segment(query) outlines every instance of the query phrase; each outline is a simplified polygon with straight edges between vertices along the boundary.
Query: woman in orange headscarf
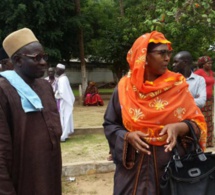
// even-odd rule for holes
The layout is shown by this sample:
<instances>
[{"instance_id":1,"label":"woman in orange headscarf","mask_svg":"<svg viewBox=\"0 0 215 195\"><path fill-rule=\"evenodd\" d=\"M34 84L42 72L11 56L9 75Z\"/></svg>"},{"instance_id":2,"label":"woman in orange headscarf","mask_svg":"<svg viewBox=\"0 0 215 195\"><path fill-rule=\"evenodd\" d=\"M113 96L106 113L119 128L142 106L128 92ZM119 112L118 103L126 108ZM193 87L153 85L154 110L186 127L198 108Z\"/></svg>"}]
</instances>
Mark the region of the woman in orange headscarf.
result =
<instances>
[{"instance_id":1,"label":"woman in orange headscarf","mask_svg":"<svg viewBox=\"0 0 215 195\"><path fill-rule=\"evenodd\" d=\"M167 68L172 52L171 43L166 39L162 33L155 31L140 36L134 43L127 55L127 60L130 67L129 73L120 80L115 90L109 103L104 117L105 121L103 125L105 130L105 134L110 146L111 151L116 168L114 179L114 194L118 194L129 195L133 194L140 195L146 194L159 195L159 180L164 171L164 168L171 156L171 152L177 141L190 135L189 129L187 125L184 121L188 122L193 126L196 133L199 138L200 145L204 150L206 141L206 124L203 115L195 103L188 89L188 85L181 74L171 72ZM180 149L182 153L184 144L180 144Z\"/></svg>"}]
</instances>

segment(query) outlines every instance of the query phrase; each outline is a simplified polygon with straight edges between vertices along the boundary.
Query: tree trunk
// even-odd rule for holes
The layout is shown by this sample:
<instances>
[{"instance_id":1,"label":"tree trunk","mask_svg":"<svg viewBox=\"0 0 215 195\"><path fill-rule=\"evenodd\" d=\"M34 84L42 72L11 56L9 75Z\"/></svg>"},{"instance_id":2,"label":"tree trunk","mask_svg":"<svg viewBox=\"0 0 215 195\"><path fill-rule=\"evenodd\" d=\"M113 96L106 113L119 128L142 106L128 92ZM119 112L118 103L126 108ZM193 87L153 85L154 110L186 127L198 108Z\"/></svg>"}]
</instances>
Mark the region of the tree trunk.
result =
<instances>
[{"instance_id":1,"label":"tree trunk","mask_svg":"<svg viewBox=\"0 0 215 195\"><path fill-rule=\"evenodd\" d=\"M123 18L124 16L124 11L123 0L119 0L120 12L120 14Z\"/></svg>"},{"instance_id":2,"label":"tree trunk","mask_svg":"<svg viewBox=\"0 0 215 195\"><path fill-rule=\"evenodd\" d=\"M82 82L82 93L81 95L82 97L86 89L87 85L86 67L86 65L84 53L84 35L82 27L79 27L78 39L79 43L80 60L81 64L81 68ZM81 13L80 0L75 0L76 12L76 13L78 17Z\"/></svg>"},{"instance_id":3,"label":"tree trunk","mask_svg":"<svg viewBox=\"0 0 215 195\"><path fill-rule=\"evenodd\" d=\"M83 95L85 91L87 86L87 82L86 69L86 64L84 56L84 43L83 39L84 35L83 36L83 31L84 30L80 29L78 37L79 37L79 43L80 55L81 67L82 83L82 93Z\"/></svg>"}]
</instances>

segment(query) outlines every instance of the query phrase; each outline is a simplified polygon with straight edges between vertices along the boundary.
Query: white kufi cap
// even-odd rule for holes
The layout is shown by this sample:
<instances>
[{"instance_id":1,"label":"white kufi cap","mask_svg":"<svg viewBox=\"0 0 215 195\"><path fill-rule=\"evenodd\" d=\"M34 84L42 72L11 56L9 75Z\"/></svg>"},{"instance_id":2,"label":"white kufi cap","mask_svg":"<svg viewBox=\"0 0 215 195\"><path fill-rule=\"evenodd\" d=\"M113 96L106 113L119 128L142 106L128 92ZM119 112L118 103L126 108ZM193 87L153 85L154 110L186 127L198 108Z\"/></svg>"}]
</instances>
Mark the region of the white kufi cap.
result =
<instances>
[{"instance_id":1,"label":"white kufi cap","mask_svg":"<svg viewBox=\"0 0 215 195\"><path fill-rule=\"evenodd\" d=\"M59 63L59 65L58 63L56 67L61 69L65 69L65 65Z\"/></svg>"}]
</instances>

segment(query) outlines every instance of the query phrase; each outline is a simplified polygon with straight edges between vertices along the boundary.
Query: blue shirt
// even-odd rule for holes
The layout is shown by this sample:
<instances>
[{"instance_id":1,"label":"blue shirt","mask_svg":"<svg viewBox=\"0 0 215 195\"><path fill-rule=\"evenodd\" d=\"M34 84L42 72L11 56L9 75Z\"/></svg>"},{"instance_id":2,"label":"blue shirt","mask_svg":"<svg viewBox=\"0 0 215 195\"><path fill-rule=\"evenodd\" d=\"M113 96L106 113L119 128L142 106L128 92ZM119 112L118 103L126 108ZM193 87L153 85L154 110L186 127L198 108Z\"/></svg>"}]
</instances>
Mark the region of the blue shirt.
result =
<instances>
[{"instance_id":1,"label":"blue shirt","mask_svg":"<svg viewBox=\"0 0 215 195\"><path fill-rule=\"evenodd\" d=\"M189 85L189 90L194 98L194 100L196 104L199 108L201 108L205 105L206 99L206 86L205 79L203 77L196 74L192 72L190 76L191 77L186 78L186 80Z\"/></svg>"}]
</instances>

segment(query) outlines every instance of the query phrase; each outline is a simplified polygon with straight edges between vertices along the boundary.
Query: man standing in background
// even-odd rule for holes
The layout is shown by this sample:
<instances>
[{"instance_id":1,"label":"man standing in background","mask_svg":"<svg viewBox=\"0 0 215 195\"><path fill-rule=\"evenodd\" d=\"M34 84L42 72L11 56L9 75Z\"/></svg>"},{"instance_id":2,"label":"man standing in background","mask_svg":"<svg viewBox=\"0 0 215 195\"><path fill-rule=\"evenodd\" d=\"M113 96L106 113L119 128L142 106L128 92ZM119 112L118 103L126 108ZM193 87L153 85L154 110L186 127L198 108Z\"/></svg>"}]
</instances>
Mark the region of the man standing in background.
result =
<instances>
[{"instance_id":1,"label":"man standing in background","mask_svg":"<svg viewBox=\"0 0 215 195\"><path fill-rule=\"evenodd\" d=\"M173 71L176 72L180 73L185 77L187 82L189 85L189 90L194 98L194 100L196 104L199 108L201 108L205 105L206 99L206 86L205 79L202 77L192 72L191 68L193 64L192 58L191 54L187 51L181 51L174 56L173 61Z\"/></svg>"},{"instance_id":2,"label":"man standing in background","mask_svg":"<svg viewBox=\"0 0 215 195\"><path fill-rule=\"evenodd\" d=\"M47 80L51 85L53 89L54 94L56 91L58 78L56 77L55 76L55 72L54 68L50 67L49 69L48 67L48 71L47 74L48 72L48 77L45 78L45 80Z\"/></svg>"},{"instance_id":3,"label":"man standing in background","mask_svg":"<svg viewBox=\"0 0 215 195\"><path fill-rule=\"evenodd\" d=\"M0 59L1 69L2 69L1 71L9 70L13 70L14 68L11 60L8 56L4 49L5 48L0 48Z\"/></svg>"},{"instance_id":4,"label":"man standing in background","mask_svg":"<svg viewBox=\"0 0 215 195\"><path fill-rule=\"evenodd\" d=\"M69 136L71 134L74 132L73 113L73 107L75 99L75 97L71 88L69 80L65 73L65 65L61 64L57 64L56 69L56 73L58 77L57 89L55 93L55 97L57 100L58 109L60 114L61 123L62 129L63 133L62 131L61 141L66 141L66 140Z\"/></svg>"}]
</instances>

